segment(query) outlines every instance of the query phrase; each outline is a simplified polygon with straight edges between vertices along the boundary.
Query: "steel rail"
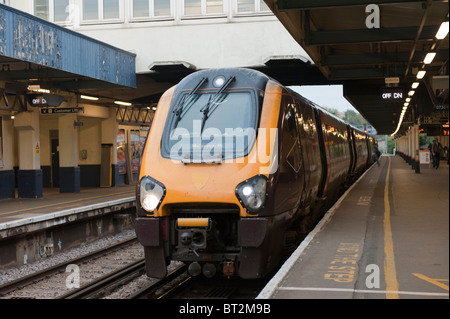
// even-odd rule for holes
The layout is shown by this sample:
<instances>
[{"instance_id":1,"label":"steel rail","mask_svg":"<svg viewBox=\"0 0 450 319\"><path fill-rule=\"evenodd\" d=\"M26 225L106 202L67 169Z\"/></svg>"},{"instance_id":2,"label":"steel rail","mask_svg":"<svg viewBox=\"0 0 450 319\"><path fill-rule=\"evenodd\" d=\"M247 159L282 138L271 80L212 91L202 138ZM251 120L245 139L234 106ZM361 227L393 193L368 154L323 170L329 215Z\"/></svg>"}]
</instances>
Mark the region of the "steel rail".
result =
<instances>
[{"instance_id":1,"label":"steel rail","mask_svg":"<svg viewBox=\"0 0 450 319\"><path fill-rule=\"evenodd\" d=\"M108 291L108 288L115 287L131 277L136 277L144 273L145 269L145 260L144 258L127 265L111 273L109 273L101 277L90 282L76 290L70 291L67 293L58 297L58 299L84 299L95 298L106 291Z\"/></svg>"},{"instance_id":2,"label":"steel rail","mask_svg":"<svg viewBox=\"0 0 450 319\"><path fill-rule=\"evenodd\" d=\"M34 284L46 278L48 278L58 273L66 272L66 267L70 264L79 264L99 257L99 256L107 254L116 250L120 249L137 241L136 237L130 239L120 243L115 244L106 248L95 251L72 259L48 268L43 270L20 278L6 283L0 286L0 296L6 295L18 289L22 289L22 288L31 284Z\"/></svg>"}]
</instances>

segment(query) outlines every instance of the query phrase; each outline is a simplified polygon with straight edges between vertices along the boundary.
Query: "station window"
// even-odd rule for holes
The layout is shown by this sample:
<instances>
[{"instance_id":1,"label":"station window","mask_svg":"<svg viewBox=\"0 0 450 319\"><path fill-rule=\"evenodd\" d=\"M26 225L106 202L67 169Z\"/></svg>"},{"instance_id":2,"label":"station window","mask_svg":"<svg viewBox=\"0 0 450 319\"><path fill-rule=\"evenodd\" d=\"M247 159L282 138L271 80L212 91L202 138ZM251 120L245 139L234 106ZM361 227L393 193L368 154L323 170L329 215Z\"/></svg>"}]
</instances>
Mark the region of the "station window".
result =
<instances>
[{"instance_id":1,"label":"station window","mask_svg":"<svg viewBox=\"0 0 450 319\"><path fill-rule=\"evenodd\" d=\"M183 12L185 16L200 15L213 15L222 14L225 12L224 5L224 0L184 0Z\"/></svg>"},{"instance_id":2,"label":"station window","mask_svg":"<svg viewBox=\"0 0 450 319\"><path fill-rule=\"evenodd\" d=\"M237 1L236 5L237 3L236 9L237 7L237 13L247 13L262 12L266 12L270 11L269 7L267 5L264 1L265 0L235 0Z\"/></svg>"},{"instance_id":3,"label":"station window","mask_svg":"<svg viewBox=\"0 0 450 319\"><path fill-rule=\"evenodd\" d=\"M97 0L83 0L83 7L82 16L83 20L98 20L99 18L99 11L98 9L99 5L99 1Z\"/></svg>"},{"instance_id":4,"label":"station window","mask_svg":"<svg viewBox=\"0 0 450 319\"><path fill-rule=\"evenodd\" d=\"M35 16L42 19L49 20L49 0L35 0L34 4L34 8Z\"/></svg>"},{"instance_id":5,"label":"station window","mask_svg":"<svg viewBox=\"0 0 450 319\"><path fill-rule=\"evenodd\" d=\"M172 0L132 0L132 18L154 18L167 17L172 16Z\"/></svg>"},{"instance_id":6,"label":"station window","mask_svg":"<svg viewBox=\"0 0 450 319\"><path fill-rule=\"evenodd\" d=\"M103 0L103 19L116 19L120 18L119 0Z\"/></svg>"},{"instance_id":7,"label":"station window","mask_svg":"<svg viewBox=\"0 0 450 319\"><path fill-rule=\"evenodd\" d=\"M82 0L82 20L86 22L91 21L106 20L104 21L112 20L112 21L121 19L122 13L121 15L122 8L120 0Z\"/></svg>"},{"instance_id":8,"label":"station window","mask_svg":"<svg viewBox=\"0 0 450 319\"><path fill-rule=\"evenodd\" d=\"M69 19L70 9L69 4L69 0L54 0L54 12L53 16L54 18L53 22L64 22L68 20Z\"/></svg>"},{"instance_id":9,"label":"station window","mask_svg":"<svg viewBox=\"0 0 450 319\"><path fill-rule=\"evenodd\" d=\"M60 23L62 22L64 23L71 22L71 16L73 5L70 4L71 0L34 0L34 15L40 18L48 21Z\"/></svg>"}]
</instances>

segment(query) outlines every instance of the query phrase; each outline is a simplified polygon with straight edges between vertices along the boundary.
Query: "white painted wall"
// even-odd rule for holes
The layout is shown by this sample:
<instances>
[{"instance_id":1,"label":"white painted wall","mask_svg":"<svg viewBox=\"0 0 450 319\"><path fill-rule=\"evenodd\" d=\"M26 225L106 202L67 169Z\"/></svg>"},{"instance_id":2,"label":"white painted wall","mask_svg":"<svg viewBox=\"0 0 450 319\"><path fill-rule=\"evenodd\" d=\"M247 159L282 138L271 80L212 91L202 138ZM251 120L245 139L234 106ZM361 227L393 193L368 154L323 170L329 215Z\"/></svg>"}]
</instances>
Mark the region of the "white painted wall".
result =
<instances>
[{"instance_id":1,"label":"white painted wall","mask_svg":"<svg viewBox=\"0 0 450 319\"><path fill-rule=\"evenodd\" d=\"M85 27L77 30L77 31L115 46L136 53L136 73L142 73L149 72L149 66L156 62L167 61L183 61L192 64L199 69L225 67L241 67L263 65L265 60L272 56L287 56L298 55L307 56L302 49L292 38L278 20L271 16L259 17L227 20L229 19L185 21L178 25L154 26L142 25Z\"/></svg>"},{"instance_id":2,"label":"white painted wall","mask_svg":"<svg viewBox=\"0 0 450 319\"><path fill-rule=\"evenodd\" d=\"M183 0L172 0L172 17L165 19L132 19L132 0L122 0L121 5L121 16L119 20L111 21L81 22L81 9L82 0L72 0L71 5L72 15L69 22L61 23L65 27L125 50L136 53L136 73L149 73L149 66L156 62L167 61L184 61L192 64L199 69L227 67L241 67L262 65L271 56L302 56L310 60L304 50L298 45L279 21L270 11L251 13L237 13L236 0L224 0L226 10L221 14L210 16L199 16L189 17L183 16ZM9 5L34 15L33 0L15 0Z\"/></svg>"}]
</instances>

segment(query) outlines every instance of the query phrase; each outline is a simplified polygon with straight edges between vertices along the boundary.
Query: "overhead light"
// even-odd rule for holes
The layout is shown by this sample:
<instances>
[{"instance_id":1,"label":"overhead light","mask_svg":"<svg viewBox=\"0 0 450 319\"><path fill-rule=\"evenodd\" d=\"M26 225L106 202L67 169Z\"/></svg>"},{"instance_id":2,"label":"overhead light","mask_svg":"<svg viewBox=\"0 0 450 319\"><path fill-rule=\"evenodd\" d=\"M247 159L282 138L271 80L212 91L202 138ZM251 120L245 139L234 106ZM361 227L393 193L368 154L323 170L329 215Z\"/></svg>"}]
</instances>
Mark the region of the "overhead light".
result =
<instances>
[{"instance_id":1,"label":"overhead light","mask_svg":"<svg viewBox=\"0 0 450 319\"><path fill-rule=\"evenodd\" d=\"M413 96L415 92L416 91L412 90L408 92L408 94L409 96Z\"/></svg>"},{"instance_id":2,"label":"overhead light","mask_svg":"<svg viewBox=\"0 0 450 319\"><path fill-rule=\"evenodd\" d=\"M416 89L419 85L421 83L417 82L413 82L411 87L414 89Z\"/></svg>"},{"instance_id":3,"label":"overhead light","mask_svg":"<svg viewBox=\"0 0 450 319\"><path fill-rule=\"evenodd\" d=\"M28 85L27 88L29 91L33 91L38 90L40 89L40 85L39 84L35 85L37 84L33 85Z\"/></svg>"},{"instance_id":4,"label":"overhead light","mask_svg":"<svg viewBox=\"0 0 450 319\"><path fill-rule=\"evenodd\" d=\"M409 103L407 102L404 103L404 108L407 108L409 105Z\"/></svg>"},{"instance_id":5,"label":"overhead light","mask_svg":"<svg viewBox=\"0 0 450 319\"><path fill-rule=\"evenodd\" d=\"M421 79L425 76L426 72L427 71L422 70L418 72L417 75L417 79Z\"/></svg>"},{"instance_id":6,"label":"overhead light","mask_svg":"<svg viewBox=\"0 0 450 319\"><path fill-rule=\"evenodd\" d=\"M50 93L50 90L41 88L40 85L28 85L27 88L27 90L40 93Z\"/></svg>"},{"instance_id":7,"label":"overhead light","mask_svg":"<svg viewBox=\"0 0 450 319\"><path fill-rule=\"evenodd\" d=\"M430 64L432 62L436 55L436 52L429 52L425 57L423 62L426 64Z\"/></svg>"},{"instance_id":8,"label":"overhead light","mask_svg":"<svg viewBox=\"0 0 450 319\"><path fill-rule=\"evenodd\" d=\"M153 109L154 111L158 108L156 107L152 107L152 111Z\"/></svg>"},{"instance_id":9,"label":"overhead light","mask_svg":"<svg viewBox=\"0 0 450 319\"><path fill-rule=\"evenodd\" d=\"M118 101L114 101L115 104L127 106L131 106L133 104L129 102Z\"/></svg>"},{"instance_id":10,"label":"overhead light","mask_svg":"<svg viewBox=\"0 0 450 319\"><path fill-rule=\"evenodd\" d=\"M449 21L446 21L442 23L437 33L436 34L436 39L440 40L444 39L447 35L449 31Z\"/></svg>"},{"instance_id":11,"label":"overhead light","mask_svg":"<svg viewBox=\"0 0 450 319\"><path fill-rule=\"evenodd\" d=\"M405 102L410 102L411 100L411 98L409 97L405 99Z\"/></svg>"},{"instance_id":12,"label":"overhead light","mask_svg":"<svg viewBox=\"0 0 450 319\"><path fill-rule=\"evenodd\" d=\"M92 100L98 101L97 100L100 98L91 96L84 95L79 96L83 99Z\"/></svg>"}]
</instances>

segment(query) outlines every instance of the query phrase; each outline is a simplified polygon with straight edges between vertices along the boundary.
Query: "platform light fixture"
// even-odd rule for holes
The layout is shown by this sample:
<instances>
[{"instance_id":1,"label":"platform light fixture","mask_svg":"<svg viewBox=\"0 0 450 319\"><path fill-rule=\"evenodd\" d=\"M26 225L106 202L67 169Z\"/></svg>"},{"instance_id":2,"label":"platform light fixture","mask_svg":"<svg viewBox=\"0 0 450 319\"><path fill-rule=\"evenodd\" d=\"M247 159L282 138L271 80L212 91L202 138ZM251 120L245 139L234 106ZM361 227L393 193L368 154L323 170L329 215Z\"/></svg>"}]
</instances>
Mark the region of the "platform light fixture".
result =
<instances>
[{"instance_id":1,"label":"platform light fixture","mask_svg":"<svg viewBox=\"0 0 450 319\"><path fill-rule=\"evenodd\" d=\"M115 104L127 106L131 106L132 104L133 103L121 101L114 101Z\"/></svg>"},{"instance_id":2,"label":"platform light fixture","mask_svg":"<svg viewBox=\"0 0 450 319\"><path fill-rule=\"evenodd\" d=\"M41 85L28 85L27 88L27 90L34 92L41 93L50 93L50 90L48 89L44 89L39 86Z\"/></svg>"},{"instance_id":3,"label":"platform light fixture","mask_svg":"<svg viewBox=\"0 0 450 319\"><path fill-rule=\"evenodd\" d=\"M393 136L397 133L400 128L403 121L404 116L405 112L405 110L403 110L400 116L396 130L390 135Z\"/></svg>"},{"instance_id":4,"label":"platform light fixture","mask_svg":"<svg viewBox=\"0 0 450 319\"><path fill-rule=\"evenodd\" d=\"M427 53L424 59L423 63L426 64L430 64L434 59L436 55L436 52L430 52L428 53Z\"/></svg>"},{"instance_id":5,"label":"platform light fixture","mask_svg":"<svg viewBox=\"0 0 450 319\"><path fill-rule=\"evenodd\" d=\"M436 38L436 39L440 40L444 39L447 35L449 31L449 21L443 21L435 36Z\"/></svg>"},{"instance_id":6,"label":"platform light fixture","mask_svg":"<svg viewBox=\"0 0 450 319\"><path fill-rule=\"evenodd\" d=\"M84 95L80 95L80 97L83 98L81 99L92 100L96 101L100 98L91 96Z\"/></svg>"},{"instance_id":7,"label":"platform light fixture","mask_svg":"<svg viewBox=\"0 0 450 319\"><path fill-rule=\"evenodd\" d=\"M404 101L409 103L411 100L411 98L409 97L405 99L406 100Z\"/></svg>"},{"instance_id":8,"label":"platform light fixture","mask_svg":"<svg viewBox=\"0 0 450 319\"><path fill-rule=\"evenodd\" d=\"M415 92L416 91L412 90L408 92L408 94L409 96L413 96Z\"/></svg>"},{"instance_id":9,"label":"platform light fixture","mask_svg":"<svg viewBox=\"0 0 450 319\"><path fill-rule=\"evenodd\" d=\"M422 70L418 72L417 75L417 79L421 79L425 76L426 72L425 70Z\"/></svg>"},{"instance_id":10,"label":"platform light fixture","mask_svg":"<svg viewBox=\"0 0 450 319\"><path fill-rule=\"evenodd\" d=\"M413 82L411 87L413 88L411 89L416 89L419 85L421 83L417 82Z\"/></svg>"},{"instance_id":11,"label":"platform light fixture","mask_svg":"<svg viewBox=\"0 0 450 319\"><path fill-rule=\"evenodd\" d=\"M409 103L407 102L404 103L404 108L407 108L409 105Z\"/></svg>"}]
</instances>

